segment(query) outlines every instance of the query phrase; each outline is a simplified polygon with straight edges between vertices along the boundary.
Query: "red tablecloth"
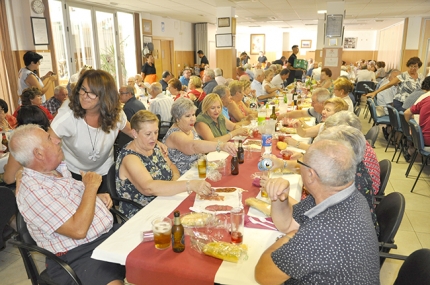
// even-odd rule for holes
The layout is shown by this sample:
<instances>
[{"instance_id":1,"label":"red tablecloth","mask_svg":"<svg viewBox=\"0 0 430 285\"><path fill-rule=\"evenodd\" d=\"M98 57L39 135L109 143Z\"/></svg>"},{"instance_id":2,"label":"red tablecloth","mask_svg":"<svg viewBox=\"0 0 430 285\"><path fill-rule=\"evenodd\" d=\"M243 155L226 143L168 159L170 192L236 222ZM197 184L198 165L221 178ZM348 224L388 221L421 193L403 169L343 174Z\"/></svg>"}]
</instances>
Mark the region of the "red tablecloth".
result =
<instances>
[{"instance_id":1,"label":"red tablecloth","mask_svg":"<svg viewBox=\"0 0 430 285\"><path fill-rule=\"evenodd\" d=\"M172 284L178 285L185 284L194 284L192 285L208 284L213 285L216 272L223 261L221 260L200 254L190 248L190 242L188 237L186 237L186 248L184 252L180 253L174 253L171 248L164 250L156 250L153 242L140 243L127 257L126 264L126 277L128 281L137 285ZM213 187L221 186L238 187L248 191L242 193L243 201L250 197L254 197L258 194L259 188L252 185L252 180L251 175L259 170L257 166L260 156L260 152L252 152L252 158L245 159L245 163L239 165L239 175L235 176L230 174L230 157L228 160L226 174L220 181L216 182L209 181ZM177 209L182 213L189 212L189 209L194 203L195 194L193 193L180 204ZM245 205L245 211L247 212L249 207Z\"/></svg>"}]
</instances>

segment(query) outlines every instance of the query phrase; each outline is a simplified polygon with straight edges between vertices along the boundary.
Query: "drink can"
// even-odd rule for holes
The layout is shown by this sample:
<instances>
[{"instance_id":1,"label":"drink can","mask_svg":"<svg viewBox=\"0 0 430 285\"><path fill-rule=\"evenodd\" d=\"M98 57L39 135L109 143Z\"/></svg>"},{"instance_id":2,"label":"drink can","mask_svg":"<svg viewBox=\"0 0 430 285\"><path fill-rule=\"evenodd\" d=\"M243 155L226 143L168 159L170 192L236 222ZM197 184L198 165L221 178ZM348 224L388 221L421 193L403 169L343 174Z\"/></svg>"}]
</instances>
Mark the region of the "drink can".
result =
<instances>
[{"instance_id":1,"label":"drink can","mask_svg":"<svg viewBox=\"0 0 430 285\"><path fill-rule=\"evenodd\" d=\"M262 155L267 154L271 154L272 152L272 135L270 134L263 134L262 137Z\"/></svg>"}]
</instances>

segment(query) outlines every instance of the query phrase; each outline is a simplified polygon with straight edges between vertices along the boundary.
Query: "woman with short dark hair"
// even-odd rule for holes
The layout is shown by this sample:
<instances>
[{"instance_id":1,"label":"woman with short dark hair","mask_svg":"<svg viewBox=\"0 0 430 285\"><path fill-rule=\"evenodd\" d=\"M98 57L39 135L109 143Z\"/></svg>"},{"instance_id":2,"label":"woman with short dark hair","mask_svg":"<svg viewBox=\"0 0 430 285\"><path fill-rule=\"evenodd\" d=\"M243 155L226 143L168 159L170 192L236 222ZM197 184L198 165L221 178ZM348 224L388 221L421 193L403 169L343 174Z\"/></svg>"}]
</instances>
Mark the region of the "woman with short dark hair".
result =
<instances>
[{"instance_id":1,"label":"woman with short dark hair","mask_svg":"<svg viewBox=\"0 0 430 285\"><path fill-rule=\"evenodd\" d=\"M45 113L49 120L49 121L53 121L53 117L49 110L42 106L42 93L40 89L36 87L30 87L25 89L24 89L21 96L22 104L22 105L16 109L13 115L15 117L17 117L18 111L20 110L21 106L27 106L33 105L38 107Z\"/></svg>"}]
</instances>

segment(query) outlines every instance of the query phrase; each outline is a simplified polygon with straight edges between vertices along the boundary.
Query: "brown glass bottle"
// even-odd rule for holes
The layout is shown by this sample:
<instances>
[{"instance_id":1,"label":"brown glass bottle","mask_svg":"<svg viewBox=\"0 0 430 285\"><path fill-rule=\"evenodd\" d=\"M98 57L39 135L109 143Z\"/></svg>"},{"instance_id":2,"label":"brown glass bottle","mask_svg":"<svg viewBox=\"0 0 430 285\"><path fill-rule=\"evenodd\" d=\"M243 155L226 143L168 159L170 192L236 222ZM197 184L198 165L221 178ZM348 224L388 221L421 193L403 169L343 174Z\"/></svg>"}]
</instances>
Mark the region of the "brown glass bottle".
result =
<instances>
[{"instance_id":1,"label":"brown glass bottle","mask_svg":"<svg viewBox=\"0 0 430 285\"><path fill-rule=\"evenodd\" d=\"M275 110L276 112L275 108L276 109L274 105L272 108L272 112L270 116L270 119L277 120L277 116Z\"/></svg>"},{"instance_id":2,"label":"brown glass bottle","mask_svg":"<svg viewBox=\"0 0 430 285\"><path fill-rule=\"evenodd\" d=\"M239 160L237 155L236 155L231 158L231 174L234 175L238 175L239 173Z\"/></svg>"},{"instance_id":3,"label":"brown glass bottle","mask_svg":"<svg viewBox=\"0 0 430 285\"><path fill-rule=\"evenodd\" d=\"M171 235L172 239L172 248L174 252L179 253L184 251L185 249L185 241L184 228L180 220L180 212L175 210L174 215L174 223L172 227Z\"/></svg>"},{"instance_id":4,"label":"brown glass bottle","mask_svg":"<svg viewBox=\"0 0 430 285\"><path fill-rule=\"evenodd\" d=\"M6 137L6 134L4 133L2 133L2 142L1 142L5 147L6 145L6 149L5 152L9 151L8 150L8 141Z\"/></svg>"},{"instance_id":5,"label":"brown glass bottle","mask_svg":"<svg viewBox=\"0 0 430 285\"><path fill-rule=\"evenodd\" d=\"M239 164L243 164L244 162L244 150L242 144L242 140L239 140L239 142L237 154Z\"/></svg>"}]
</instances>

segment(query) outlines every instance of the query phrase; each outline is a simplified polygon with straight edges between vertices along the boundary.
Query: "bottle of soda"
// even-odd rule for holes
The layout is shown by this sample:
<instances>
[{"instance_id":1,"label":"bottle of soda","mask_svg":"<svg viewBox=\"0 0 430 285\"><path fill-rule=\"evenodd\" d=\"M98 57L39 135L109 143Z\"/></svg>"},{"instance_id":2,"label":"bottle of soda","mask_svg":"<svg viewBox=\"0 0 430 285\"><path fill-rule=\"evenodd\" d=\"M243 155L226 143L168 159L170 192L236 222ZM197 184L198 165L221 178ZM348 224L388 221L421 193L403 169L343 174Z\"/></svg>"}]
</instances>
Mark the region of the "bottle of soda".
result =
<instances>
[{"instance_id":1,"label":"bottle of soda","mask_svg":"<svg viewBox=\"0 0 430 285\"><path fill-rule=\"evenodd\" d=\"M180 212L175 210L174 215L174 224L171 231L172 247L173 251L177 253L183 252L185 249L185 242L184 238L185 238L184 232L184 228L180 220Z\"/></svg>"},{"instance_id":2,"label":"bottle of soda","mask_svg":"<svg viewBox=\"0 0 430 285\"><path fill-rule=\"evenodd\" d=\"M238 175L239 173L239 160L237 155L233 156L232 155L231 162L231 174L234 175Z\"/></svg>"},{"instance_id":3,"label":"bottle of soda","mask_svg":"<svg viewBox=\"0 0 430 285\"><path fill-rule=\"evenodd\" d=\"M269 154L269 156L272 152L272 135L267 133L263 134L262 135L262 145L261 156L266 155L264 154Z\"/></svg>"},{"instance_id":4,"label":"bottle of soda","mask_svg":"<svg viewBox=\"0 0 430 285\"><path fill-rule=\"evenodd\" d=\"M242 140L239 140L238 150L237 152L238 160L239 164L243 164L244 162L244 150L242 144Z\"/></svg>"}]
</instances>

